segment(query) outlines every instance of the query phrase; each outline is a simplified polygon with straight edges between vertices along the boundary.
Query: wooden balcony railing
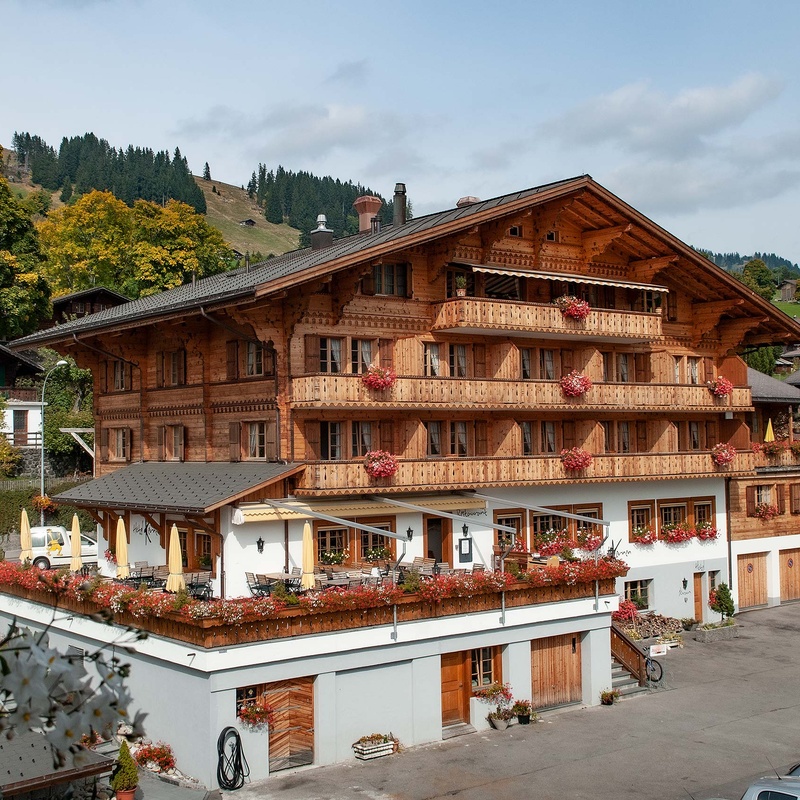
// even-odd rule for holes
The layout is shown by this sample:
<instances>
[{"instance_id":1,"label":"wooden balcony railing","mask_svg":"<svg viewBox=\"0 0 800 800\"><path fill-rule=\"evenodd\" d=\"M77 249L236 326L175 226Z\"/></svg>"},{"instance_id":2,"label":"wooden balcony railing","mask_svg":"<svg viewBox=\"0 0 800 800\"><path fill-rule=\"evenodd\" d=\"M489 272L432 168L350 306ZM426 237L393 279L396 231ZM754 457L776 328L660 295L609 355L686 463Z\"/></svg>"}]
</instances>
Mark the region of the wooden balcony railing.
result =
<instances>
[{"instance_id":1,"label":"wooden balcony railing","mask_svg":"<svg viewBox=\"0 0 800 800\"><path fill-rule=\"evenodd\" d=\"M40 431L2 431L0 433L13 447L22 448L40 448Z\"/></svg>"},{"instance_id":2,"label":"wooden balcony railing","mask_svg":"<svg viewBox=\"0 0 800 800\"><path fill-rule=\"evenodd\" d=\"M29 402L35 402L39 401L38 390L34 388L20 388L4 386L0 388L0 398L7 400L15 400Z\"/></svg>"},{"instance_id":3,"label":"wooden balcony railing","mask_svg":"<svg viewBox=\"0 0 800 800\"><path fill-rule=\"evenodd\" d=\"M594 308L585 320L579 321L565 317L556 305L481 298L453 298L434 306L434 320L432 329L436 331L448 330L500 335L514 333L534 335L545 335L550 338L571 339L597 339L610 341L645 342L656 340L662 336L662 318L660 313L653 313L600 309Z\"/></svg>"},{"instance_id":4,"label":"wooden balcony railing","mask_svg":"<svg viewBox=\"0 0 800 800\"><path fill-rule=\"evenodd\" d=\"M606 454L596 455L589 468L579 473L566 471L559 456L442 458L400 460L397 473L389 478L369 478L361 461L341 461L309 462L294 491L299 496L323 496L375 491L412 492L422 489L453 490L569 482L712 477L734 474L753 473L753 453L741 450L733 464L723 469L715 467L708 451L685 453L664 453Z\"/></svg>"},{"instance_id":5,"label":"wooden balcony railing","mask_svg":"<svg viewBox=\"0 0 800 800\"><path fill-rule=\"evenodd\" d=\"M644 686L646 681L645 657L643 651L625 633L617 624L612 622L611 631L611 654L621 664L639 681L639 685Z\"/></svg>"},{"instance_id":6,"label":"wooden balcony railing","mask_svg":"<svg viewBox=\"0 0 800 800\"><path fill-rule=\"evenodd\" d=\"M249 621L240 625L225 623L221 618L192 619L175 612L159 617L136 616L126 611L114 615L115 623L205 648L218 647L368 627L392 625L396 608L398 623L502 609L503 599L500 592L489 592L466 597L445 598L439 602L425 602L414 593L401 597L396 604L363 609L330 611L315 613L296 608L289 608L279 612L273 618ZM511 584L505 591L505 608L512 608L559 602L595 596L596 583L556 584L543 587L534 587L524 583ZM0 592L52 607L53 595L45 591L24 588L18 585L2 585ZM90 600L78 600L65 596L59 599L59 609L89 616L101 611L101 606ZM603 578L598 583L599 596L615 595L615 578Z\"/></svg>"},{"instance_id":7,"label":"wooden balcony railing","mask_svg":"<svg viewBox=\"0 0 800 800\"><path fill-rule=\"evenodd\" d=\"M755 466L759 468L774 468L785 471L788 468L800 469L800 452L796 455L787 447L781 451L772 455L765 453L756 453L754 456Z\"/></svg>"},{"instance_id":8,"label":"wooden balcony railing","mask_svg":"<svg viewBox=\"0 0 800 800\"><path fill-rule=\"evenodd\" d=\"M507 408L580 408L588 410L607 410L611 409L712 411L717 410L752 410L750 389L736 388L729 398L717 398L703 385L612 383L596 383L586 395L580 398L566 398L557 381L535 381L487 379L436 378L417 376L401 376L388 390L374 390L364 386L360 375L339 373L304 376L292 379L292 401L295 408L429 408L433 407L498 409Z\"/></svg>"}]
</instances>

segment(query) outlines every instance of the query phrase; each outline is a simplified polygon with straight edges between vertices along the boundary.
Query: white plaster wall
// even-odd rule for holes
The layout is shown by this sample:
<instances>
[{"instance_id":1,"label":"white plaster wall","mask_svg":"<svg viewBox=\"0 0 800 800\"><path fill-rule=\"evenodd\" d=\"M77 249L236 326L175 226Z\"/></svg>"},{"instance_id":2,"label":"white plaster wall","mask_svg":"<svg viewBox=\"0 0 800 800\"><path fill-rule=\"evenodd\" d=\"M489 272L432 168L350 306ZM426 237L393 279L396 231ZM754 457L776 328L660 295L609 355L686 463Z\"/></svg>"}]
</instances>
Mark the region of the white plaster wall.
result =
<instances>
[{"instance_id":1,"label":"white plaster wall","mask_svg":"<svg viewBox=\"0 0 800 800\"><path fill-rule=\"evenodd\" d=\"M10 399L7 400L3 409L0 409L0 431L9 432L13 431L13 410L28 411L27 424L27 432L39 432L41 429L41 420L42 408L41 403L32 401L23 401Z\"/></svg>"}]
</instances>

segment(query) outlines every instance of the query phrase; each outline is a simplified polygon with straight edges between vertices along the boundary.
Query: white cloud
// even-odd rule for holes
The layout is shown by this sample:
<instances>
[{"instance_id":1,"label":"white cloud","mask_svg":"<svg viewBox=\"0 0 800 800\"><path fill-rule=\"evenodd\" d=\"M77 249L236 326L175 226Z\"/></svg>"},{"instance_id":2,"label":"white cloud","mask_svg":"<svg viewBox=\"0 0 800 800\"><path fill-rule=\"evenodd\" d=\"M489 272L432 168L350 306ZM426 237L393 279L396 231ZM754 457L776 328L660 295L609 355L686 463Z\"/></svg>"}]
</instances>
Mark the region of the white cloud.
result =
<instances>
[{"instance_id":1,"label":"white cloud","mask_svg":"<svg viewBox=\"0 0 800 800\"><path fill-rule=\"evenodd\" d=\"M738 126L781 93L783 82L755 73L742 76L728 86L689 88L671 97L651 88L647 82L634 83L588 101L541 125L540 134L559 140L565 146L594 146L608 144L627 151L653 155L683 156L707 150L709 138Z\"/></svg>"},{"instance_id":2,"label":"white cloud","mask_svg":"<svg viewBox=\"0 0 800 800\"><path fill-rule=\"evenodd\" d=\"M346 84L355 85L362 84L365 80L369 71L368 61L365 58L360 60L341 62L326 79L324 83L331 84Z\"/></svg>"}]
</instances>

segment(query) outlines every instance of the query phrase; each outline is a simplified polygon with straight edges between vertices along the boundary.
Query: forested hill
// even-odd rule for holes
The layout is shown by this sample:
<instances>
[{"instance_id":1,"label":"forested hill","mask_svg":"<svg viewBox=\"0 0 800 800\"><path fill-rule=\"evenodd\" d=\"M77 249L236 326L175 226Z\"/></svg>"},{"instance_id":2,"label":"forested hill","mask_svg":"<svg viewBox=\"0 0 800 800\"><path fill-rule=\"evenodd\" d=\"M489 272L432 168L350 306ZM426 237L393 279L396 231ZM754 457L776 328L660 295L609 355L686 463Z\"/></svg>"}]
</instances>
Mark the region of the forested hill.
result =
<instances>
[{"instance_id":1,"label":"forested hill","mask_svg":"<svg viewBox=\"0 0 800 800\"><path fill-rule=\"evenodd\" d=\"M284 222L301 231L301 245L308 245L309 232L316 227L316 219L319 214L326 214L327 225L338 238L358 232L358 216L353 207L354 200L361 195L374 195L385 201L378 215L384 225L393 220L393 200L387 201L377 192L366 186L328 177L318 177L306 171L291 172L278 165L277 170L267 170L265 165L259 164L257 171L253 172L247 186L248 195L255 200L264 211L267 221L278 224ZM410 203L407 203L407 218L411 219L412 213Z\"/></svg>"},{"instance_id":2,"label":"forested hill","mask_svg":"<svg viewBox=\"0 0 800 800\"><path fill-rule=\"evenodd\" d=\"M70 138L64 137L57 151L39 136L15 132L12 142L20 171L29 171L31 181L51 191L61 190L61 200L66 203L74 196L80 196L94 189L109 191L129 205L139 198L163 204L168 199L179 200L191 206L199 213L206 213L206 202L203 192L196 184L186 160L177 147L171 157L168 151L155 151L130 145L125 150L112 147L109 142L90 133Z\"/></svg>"},{"instance_id":3,"label":"forested hill","mask_svg":"<svg viewBox=\"0 0 800 800\"><path fill-rule=\"evenodd\" d=\"M756 252L751 255L741 255L737 252L723 253L718 253L702 250L703 254L719 266L729 272L736 273L741 273L746 263L754 259L761 259L773 273L778 283L788 278L794 279L800 277L800 267L794 263L773 253L764 253Z\"/></svg>"}]
</instances>

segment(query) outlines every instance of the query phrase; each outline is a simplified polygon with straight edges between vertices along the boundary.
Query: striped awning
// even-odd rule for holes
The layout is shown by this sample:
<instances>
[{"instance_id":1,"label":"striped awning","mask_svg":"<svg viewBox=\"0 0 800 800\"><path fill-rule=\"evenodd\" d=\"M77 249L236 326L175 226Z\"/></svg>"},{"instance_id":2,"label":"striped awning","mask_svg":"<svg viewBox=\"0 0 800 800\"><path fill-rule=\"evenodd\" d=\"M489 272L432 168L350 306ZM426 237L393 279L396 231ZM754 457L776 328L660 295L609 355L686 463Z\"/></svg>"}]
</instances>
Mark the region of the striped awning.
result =
<instances>
[{"instance_id":1,"label":"striped awning","mask_svg":"<svg viewBox=\"0 0 800 800\"><path fill-rule=\"evenodd\" d=\"M668 293L669 289L665 287L649 284L608 279L573 273L562 273L518 270L495 267L465 262L457 262L471 267L476 272L481 272L512 277L522 277L553 281L561 281L592 285L607 286L656 292L661 293Z\"/></svg>"}]
</instances>

